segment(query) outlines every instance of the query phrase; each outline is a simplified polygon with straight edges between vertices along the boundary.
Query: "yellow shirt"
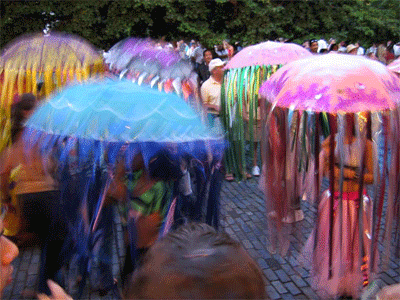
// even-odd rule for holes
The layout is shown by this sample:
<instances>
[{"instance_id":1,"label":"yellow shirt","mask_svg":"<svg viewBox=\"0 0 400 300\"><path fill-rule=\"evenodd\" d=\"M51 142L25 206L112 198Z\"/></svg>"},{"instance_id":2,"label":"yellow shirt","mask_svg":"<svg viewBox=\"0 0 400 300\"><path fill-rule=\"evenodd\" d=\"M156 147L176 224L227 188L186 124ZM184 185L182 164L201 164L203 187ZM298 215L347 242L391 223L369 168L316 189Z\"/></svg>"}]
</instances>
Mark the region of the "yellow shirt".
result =
<instances>
[{"instance_id":1,"label":"yellow shirt","mask_svg":"<svg viewBox=\"0 0 400 300\"><path fill-rule=\"evenodd\" d=\"M221 84L213 79L212 75L211 77L202 84L201 89L201 94L202 100L205 105L214 105L218 107L218 112L214 109L209 109L209 113L219 114L219 109L221 101Z\"/></svg>"},{"instance_id":2,"label":"yellow shirt","mask_svg":"<svg viewBox=\"0 0 400 300\"><path fill-rule=\"evenodd\" d=\"M37 146L33 147L29 153L26 153L26 149L24 146L22 138L20 138L10 147L6 149L1 160L0 173L2 174L6 173L19 166L20 168L16 178L15 194L33 193L47 191L56 189L56 183L50 174L48 170L45 169L43 159ZM48 163L46 167L51 167Z\"/></svg>"}]
</instances>

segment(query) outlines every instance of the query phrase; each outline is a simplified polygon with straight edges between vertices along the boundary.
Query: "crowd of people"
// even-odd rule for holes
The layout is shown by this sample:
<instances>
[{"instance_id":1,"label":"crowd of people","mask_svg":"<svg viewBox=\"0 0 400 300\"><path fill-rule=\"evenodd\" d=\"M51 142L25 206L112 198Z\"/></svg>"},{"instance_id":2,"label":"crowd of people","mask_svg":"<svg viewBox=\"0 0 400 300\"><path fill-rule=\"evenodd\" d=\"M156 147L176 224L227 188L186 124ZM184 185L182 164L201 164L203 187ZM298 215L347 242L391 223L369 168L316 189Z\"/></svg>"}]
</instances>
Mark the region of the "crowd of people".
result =
<instances>
[{"instance_id":1,"label":"crowd of people","mask_svg":"<svg viewBox=\"0 0 400 300\"><path fill-rule=\"evenodd\" d=\"M364 55L372 59L377 60L387 65L394 61L398 57L400 56L400 42L396 43L390 41L377 43L373 43L369 48L365 49L359 42L351 43L344 41L337 43L335 39L331 38L329 41L329 43L322 39L319 40L315 39L310 40L303 43L303 47L310 50L310 52L317 54L332 53L332 52L352 54L353 55Z\"/></svg>"},{"instance_id":2,"label":"crowd of people","mask_svg":"<svg viewBox=\"0 0 400 300\"><path fill-rule=\"evenodd\" d=\"M324 39L312 39L304 41L302 45L304 48L315 54L334 53L332 52L362 55L378 60L387 65L400 56L400 42L384 41L373 43L368 47L364 46L358 41L353 42L345 41L338 41L331 37L328 41ZM244 48L239 41L231 44L229 40L223 40L221 44L216 45L212 48L207 48L201 45L200 41L192 40L188 42L181 40L173 43L159 43L159 47L165 47L176 50L183 59L192 61L195 69L201 78L200 85L204 82L204 71L200 71L198 67L202 64L207 64L210 60L205 58L204 53L207 50L212 56L212 58L219 58L225 62L232 58L235 54ZM275 42L289 42L283 38L279 38Z\"/></svg>"},{"instance_id":3,"label":"crowd of people","mask_svg":"<svg viewBox=\"0 0 400 300\"><path fill-rule=\"evenodd\" d=\"M220 45L214 45L214 48L204 48L198 41L192 40L188 43L182 40L177 42L175 47L171 44L167 44L167 46L179 52L182 58L192 62L194 69L197 73L198 77L198 87L200 91L201 100L207 112L209 122L212 127L219 126L221 123L219 119L221 100L221 95L220 91L223 81L223 68L228 61L238 52L242 49L240 42L235 42L232 46L227 39L223 41ZM337 42L335 39L331 38L328 43L325 39L311 39L306 41L301 45L315 55L321 55L329 53L338 53L365 56L371 59L379 61L387 65L400 56L400 42L396 43L391 41L375 43L366 49L358 42L353 43L346 41ZM257 144L259 141L260 130L259 123L257 129L254 133L255 137L255 142L251 170L244 170L245 177L260 176L261 170L257 160ZM227 172L225 175L226 181L231 181L235 179L232 173ZM280 38L275 42L287 42L285 38ZM246 136L250 136L245 128L245 132Z\"/></svg>"},{"instance_id":4,"label":"crowd of people","mask_svg":"<svg viewBox=\"0 0 400 300\"><path fill-rule=\"evenodd\" d=\"M182 180L187 169L184 164L176 165L166 153L159 153L150 159L149 164L145 165L142 155L138 152L128 169L123 163L119 164L107 194L107 205L117 204L125 228L135 225L135 246L127 228L124 233L126 255L121 274L126 299L167 298L242 299L246 298L265 299L265 286L260 269L239 244L227 235L219 232L207 225L199 223L189 223L182 226L160 239L160 229L168 211L167 199L173 191L175 182ZM31 114L39 101L31 94L24 94L15 98L12 110L12 142L10 147L1 153L0 162L2 203L6 213L18 213L20 222L17 226L22 233L37 233L41 249L39 284L38 292L49 295L60 289L52 282L48 287L48 280L53 280L62 285L59 275L65 261L60 255L65 249L65 238L69 227L58 201L61 197L59 187L62 183L57 181L57 162L49 160L44 165L39 148L33 148L27 154L23 145L24 122ZM221 127L220 115L221 93L225 64L242 48L239 42L231 45L227 39L212 49L205 49L198 41L192 40L189 44L182 41L164 46L177 50L183 59L191 61L198 76L198 87L210 127L216 130ZM328 275L328 263L324 254L327 248L325 237L328 229L327 218L319 218L318 234L312 235L306 245L305 252L311 251L316 239L320 246L317 255L309 254L307 258L318 257L318 261L311 261L313 275L317 286L332 285L331 289L337 294L344 294L355 297L359 296L359 286L354 284L355 280L362 282L368 279L368 274L353 273L359 261L363 259L354 255L353 247L364 242L357 237L358 227L352 226L350 236L343 245L338 244L340 232L335 228L335 251L341 249L349 257L343 263L335 261L334 269L340 269L344 276L333 278ZM302 45L317 56L338 51L352 55L362 55L388 64L400 55L400 44L391 42L375 44L365 50L360 44L312 39ZM365 192L362 200L357 198L360 161L356 161L352 156L356 151L355 135L348 129L345 136L345 144L350 149L345 164L343 205L350 223L354 223L358 202L363 200L365 209L363 217L367 219L370 212L371 201ZM11 263L18 254L18 247L3 236L3 221L0 217L0 272L0 293L9 280L12 273ZM322 173L328 177L328 158L332 149L327 146L336 142L335 136L329 136L323 144L321 155ZM363 176L366 184L371 184L374 180L372 172L372 145L367 141L366 154L367 167ZM331 199L327 190L322 196L318 212L323 216L327 216ZM13 241L22 247L28 238L17 234ZM11 173L18 167L18 180L10 184ZM260 175L260 168L255 165L248 177ZM225 173L225 180L234 181L233 174ZM113 280L104 289L113 289ZM337 227L340 219L336 218L333 222ZM340 189L335 181L335 193ZM334 145L335 156L339 156ZM109 240L103 239L110 246Z\"/></svg>"}]
</instances>

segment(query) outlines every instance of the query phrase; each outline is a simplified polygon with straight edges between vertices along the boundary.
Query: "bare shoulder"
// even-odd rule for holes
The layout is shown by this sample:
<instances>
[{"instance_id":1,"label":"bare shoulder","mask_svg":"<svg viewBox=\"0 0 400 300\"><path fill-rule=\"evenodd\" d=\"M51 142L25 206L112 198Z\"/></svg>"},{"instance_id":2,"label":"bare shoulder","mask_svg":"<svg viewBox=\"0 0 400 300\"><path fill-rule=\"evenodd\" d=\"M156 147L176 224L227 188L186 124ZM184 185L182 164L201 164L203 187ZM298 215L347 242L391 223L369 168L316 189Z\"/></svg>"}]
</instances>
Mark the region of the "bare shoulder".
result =
<instances>
[{"instance_id":1,"label":"bare shoulder","mask_svg":"<svg viewBox=\"0 0 400 300\"><path fill-rule=\"evenodd\" d=\"M332 136L330 135L322 142L321 147L322 150L329 151L330 143L332 139Z\"/></svg>"}]
</instances>

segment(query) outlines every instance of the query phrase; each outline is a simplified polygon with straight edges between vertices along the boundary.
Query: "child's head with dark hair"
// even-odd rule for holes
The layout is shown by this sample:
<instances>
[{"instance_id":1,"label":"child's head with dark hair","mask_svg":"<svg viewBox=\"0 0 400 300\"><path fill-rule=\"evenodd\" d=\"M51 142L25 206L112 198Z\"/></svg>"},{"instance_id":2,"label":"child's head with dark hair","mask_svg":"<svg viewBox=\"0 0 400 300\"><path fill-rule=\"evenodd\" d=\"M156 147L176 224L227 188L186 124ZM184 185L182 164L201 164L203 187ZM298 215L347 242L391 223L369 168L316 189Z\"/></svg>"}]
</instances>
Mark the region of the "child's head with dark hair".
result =
<instances>
[{"instance_id":1,"label":"child's head with dark hair","mask_svg":"<svg viewBox=\"0 0 400 300\"><path fill-rule=\"evenodd\" d=\"M172 299L176 298L187 299L264 299L266 295L262 273L257 265L238 242L230 238L227 234L218 232L213 228L205 224L191 223L180 227L175 231L170 233L161 240L155 243L144 259L143 265L134 273L131 283L125 291L125 298L130 299L159 299L163 298Z\"/></svg>"}]
</instances>

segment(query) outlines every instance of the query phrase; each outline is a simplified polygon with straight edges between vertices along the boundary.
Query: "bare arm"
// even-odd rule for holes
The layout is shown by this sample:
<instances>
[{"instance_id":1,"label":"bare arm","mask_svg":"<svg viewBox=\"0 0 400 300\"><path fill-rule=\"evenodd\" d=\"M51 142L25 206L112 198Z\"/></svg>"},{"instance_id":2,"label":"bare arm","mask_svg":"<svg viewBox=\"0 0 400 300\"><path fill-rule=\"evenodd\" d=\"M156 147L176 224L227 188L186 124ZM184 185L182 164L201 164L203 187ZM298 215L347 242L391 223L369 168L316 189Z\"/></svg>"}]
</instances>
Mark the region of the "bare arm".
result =
<instances>
[{"instance_id":1,"label":"bare arm","mask_svg":"<svg viewBox=\"0 0 400 300\"><path fill-rule=\"evenodd\" d=\"M126 186L124 182L125 174L125 167L123 162L119 162L116 167L114 177L111 183L107 192L107 196L117 200L123 202L127 199L127 190Z\"/></svg>"}]
</instances>

